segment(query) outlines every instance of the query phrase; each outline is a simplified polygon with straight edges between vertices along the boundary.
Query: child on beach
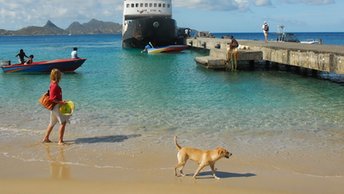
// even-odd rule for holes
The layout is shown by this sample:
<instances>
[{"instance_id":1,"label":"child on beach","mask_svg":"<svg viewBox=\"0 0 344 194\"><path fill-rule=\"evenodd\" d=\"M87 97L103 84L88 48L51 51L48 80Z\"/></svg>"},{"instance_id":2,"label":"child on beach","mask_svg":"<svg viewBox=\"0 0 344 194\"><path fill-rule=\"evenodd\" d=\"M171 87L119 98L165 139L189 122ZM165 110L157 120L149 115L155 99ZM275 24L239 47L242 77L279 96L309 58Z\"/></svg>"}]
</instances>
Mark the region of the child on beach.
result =
<instances>
[{"instance_id":1,"label":"child on beach","mask_svg":"<svg viewBox=\"0 0 344 194\"><path fill-rule=\"evenodd\" d=\"M58 85L61 79L62 73L57 69L52 69L50 76L49 100L55 103L56 104L53 109L53 110L50 111L50 122L46 130L46 133L44 138L42 142L45 143L49 143L51 142L49 138L51 132L58 121L60 125L59 132L59 139L58 144L62 144L64 143L63 139L66 125L67 122L69 122L69 117L71 116L64 115L60 113L59 109L61 105L66 104L66 102L62 100L62 90L59 85Z\"/></svg>"}]
</instances>

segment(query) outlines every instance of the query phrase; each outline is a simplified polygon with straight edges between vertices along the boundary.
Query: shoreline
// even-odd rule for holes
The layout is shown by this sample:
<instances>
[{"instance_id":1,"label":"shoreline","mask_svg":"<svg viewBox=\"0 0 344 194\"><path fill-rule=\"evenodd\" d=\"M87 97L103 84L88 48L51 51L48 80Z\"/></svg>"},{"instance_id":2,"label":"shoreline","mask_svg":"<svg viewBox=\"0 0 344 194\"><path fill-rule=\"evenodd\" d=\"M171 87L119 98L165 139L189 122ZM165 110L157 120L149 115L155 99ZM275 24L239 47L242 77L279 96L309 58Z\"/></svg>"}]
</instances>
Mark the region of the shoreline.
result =
<instances>
[{"instance_id":1,"label":"shoreline","mask_svg":"<svg viewBox=\"0 0 344 194\"><path fill-rule=\"evenodd\" d=\"M46 144L34 143L29 140L3 146L0 150L0 193L46 193L47 189L53 193L93 193L99 190L103 193L110 193L116 191L123 193L209 193L269 193L274 194L297 193L331 193L335 194L343 193L344 176L323 176L311 175L297 172L294 165L299 165L305 168L322 168L326 171L327 163L318 163L315 158L299 157L297 162L288 160L283 163L284 158L271 157L275 155L252 156L246 153L240 153L236 148L233 156L228 159L221 159L216 164L217 174L222 180L214 180L208 167L203 170L197 180L191 178L197 167L194 162L189 160L185 168L186 177L174 177L174 166L176 162L176 151L173 143L169 146L153 142L148 138L143 138L147 143L138 142L133 139L115 143L100 142L81 146L67 139L67 145L60 146L55 143ZM273 163L279 163L281 167L276 167ZM344 160L342 154L338 161ZM15 158L14 152L18 152ZM181 141L182 145L186 144Z\"/></svg>"}]
</instances>

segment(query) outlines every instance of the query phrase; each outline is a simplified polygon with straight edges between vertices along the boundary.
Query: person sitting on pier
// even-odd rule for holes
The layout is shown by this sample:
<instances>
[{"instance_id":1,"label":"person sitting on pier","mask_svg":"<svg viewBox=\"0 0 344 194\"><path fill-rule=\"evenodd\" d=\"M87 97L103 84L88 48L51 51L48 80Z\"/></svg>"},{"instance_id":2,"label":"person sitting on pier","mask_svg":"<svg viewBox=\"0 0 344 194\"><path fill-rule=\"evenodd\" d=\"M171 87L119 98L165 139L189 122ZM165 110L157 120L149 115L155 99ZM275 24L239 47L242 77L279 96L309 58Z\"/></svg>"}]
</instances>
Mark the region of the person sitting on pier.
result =
<instances>
[{"instance_id":1,"label":"person sitting on pier","mask_svg":"<svg viewBox=\"0 0 344 194\"><path fill-rule=\"evenodd\" d=\"M233 36L230 36L230 41L231 42L227 43L227 49L226 62L227 66L230 62L230 69L231 71L235 71L237 68L238 50L239 43L238 42Z\"/></svg>"}]
</instances>

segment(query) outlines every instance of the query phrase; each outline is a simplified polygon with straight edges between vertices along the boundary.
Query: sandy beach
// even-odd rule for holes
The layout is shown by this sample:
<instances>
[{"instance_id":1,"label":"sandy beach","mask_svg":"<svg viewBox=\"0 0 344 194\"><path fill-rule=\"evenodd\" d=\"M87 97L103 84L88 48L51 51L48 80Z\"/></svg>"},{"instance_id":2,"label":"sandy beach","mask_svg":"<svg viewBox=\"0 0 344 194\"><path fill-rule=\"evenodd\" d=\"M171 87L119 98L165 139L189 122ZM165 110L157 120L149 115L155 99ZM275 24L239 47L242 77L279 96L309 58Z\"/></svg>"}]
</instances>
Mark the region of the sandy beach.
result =
<instances>
[{"instance_id":1,"label":"sandy beach","mask_svg":"<svg viewBox=\"0 0 344 194\"><path fill-rule=\"evenodd\" d=\"M176 162L176 150L173 144L172 137L170 145L152 141L154 137L143 137L134 135L68 139L67 134L67 145L60 146L55 143L43 144L33 138L24 139L17 139L17 143L2 143L0 159L0 193L23 193L27 194L48 193L155 193L232 193L238 194L251 193L293 193L298 194L311 193L315 194L328 193L339 194L343 192L344 177L339 174L343 172L343 153L337 155L336 161L326 159L326 153L309 154L306 158L301 156L307 154L290 151L290 153L299 154L292 160L286 160L279 154L259 153L252 155L253 153L241 153L239 147L244 145L234 146L233 154L229 159L221 159L216 164L217 174L222 180L215 180L211 175L209 168L205 168L196 181L192 177L197 165L191 161L187 164L184 171L188 176L184 177L174 177L174 166ZM180 140L181 145L185 144L184 140Z\"/></svg>"}]
</instances>

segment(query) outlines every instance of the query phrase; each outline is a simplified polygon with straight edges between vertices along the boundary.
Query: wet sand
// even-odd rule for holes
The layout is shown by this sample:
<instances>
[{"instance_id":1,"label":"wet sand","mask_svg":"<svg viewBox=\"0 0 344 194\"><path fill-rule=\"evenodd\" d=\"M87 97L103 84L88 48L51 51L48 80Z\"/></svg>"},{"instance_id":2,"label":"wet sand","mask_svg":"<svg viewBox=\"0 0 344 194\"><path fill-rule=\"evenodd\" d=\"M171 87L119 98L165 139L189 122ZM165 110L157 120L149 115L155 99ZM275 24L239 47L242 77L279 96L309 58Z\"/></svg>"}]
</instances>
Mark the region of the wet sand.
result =
<instances>
[{"instance_id":1,"label":"wet sand","mask_svg":"<svg viewBox=\"0 0 344 194\"><path fill-rule=\"evenodd\" d=\"M94 143L79 144L74 140L67 141L67 145L59 146L56 142L49 144L42 144L33 139L18 139L16 143L2 143L0 150L0 193L83 193L182 193L234 193L238 194L251 193L292 193L299 194L310 193L315 194L328 193L339 194L343 192L344 177L340 174L344 171L342 165L343 154L338 155L336 161L324 159L327 153L303 153L289 150L296 157L284 158L285 153L266 153L240 152L239 145L235 146L235 151L231 150L234 154L230 159L221 159L216 164L217 174L222 180L215 180L211 175L209 168L205 168L196 181L191 178L197 166L190 160L184 170L186 177L174 177L174 166L176 162L176 150L172 142L168 145L156 143L141 137L148 142L138 141L134 138L125 141L107 142L105 138L101 142L98 138L94 138ZM332 171L338 169L336 173Z\"/></svg>"}]
</instances>

